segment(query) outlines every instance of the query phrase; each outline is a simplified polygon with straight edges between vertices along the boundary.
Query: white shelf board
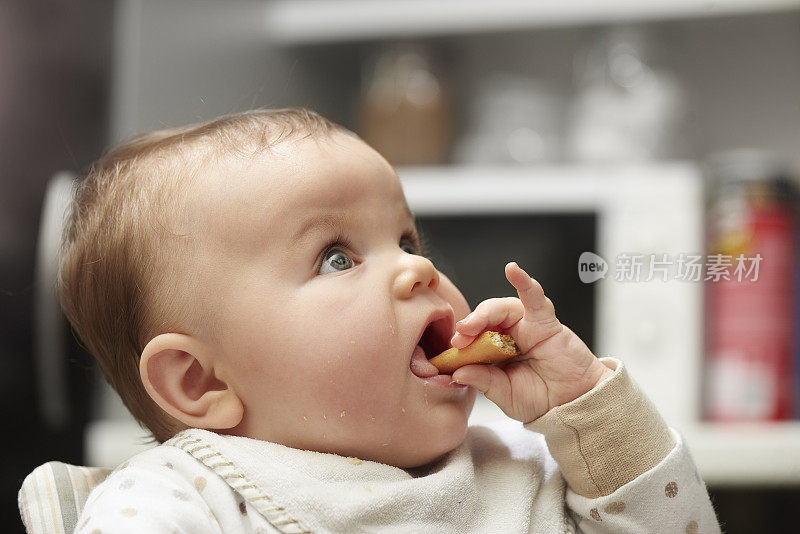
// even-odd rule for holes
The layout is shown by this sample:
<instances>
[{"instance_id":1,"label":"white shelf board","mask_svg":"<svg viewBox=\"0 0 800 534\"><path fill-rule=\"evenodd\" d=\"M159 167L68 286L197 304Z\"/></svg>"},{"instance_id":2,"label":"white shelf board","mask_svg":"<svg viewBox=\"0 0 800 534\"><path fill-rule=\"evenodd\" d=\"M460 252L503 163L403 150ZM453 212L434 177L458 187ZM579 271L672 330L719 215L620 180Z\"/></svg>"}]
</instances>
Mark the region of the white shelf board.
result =
<instances>
[{"instance_id":1,"label":"white shelf board","mask_svg":"<svg viewBox=\"0 0 800 534\"><path fill-rule=\"evenodd\" d=\"M676 175L690 174L696 165L690 162L676 161L659 162L514 166L426 166L397 168L405 194L416 214L496 213L528 213L533 210L542 213L593 213L620 194L613 188L625 179L669 182ZM448 199L458 197L458 202L448 202Z\"/></svg>"},{"instance_id":2,"label":"white shelf board","mask_svg":"<svg viewBox=\"0 0 800 534\"><path fill-rule=\"evenodd\" d=\"M800 0L561 0L557 2L537 0L276 0L265 4L265 32L268 39L277 45L286 46L378 39L423 37L592 24L608 24L765 13L800 9Z\"/></svg>"},{"instance_id":3,"label":"white shelf board","mask_svg":"<svg viewBox=\"0 0 800 534\"><path fill-rule=\"evenodd\" d=\"M597 209L597 200L601 193L601 183L593 167L575 166L509 166L505 167L483 166L432 166L428 167L401 167L397 169L405 194L416 214L452 214L496 211L501 208L504 213L517 211L528 212L533 209L542 212L591 212ZM518 191L530 191L533 186L536 194L520 195ZM458 202L446 201L457 195Z\"/></svg>"},{"instance_id":4,"label":"white shelf board","mask_svg":"<svg viewBox=\"0 0 800 534\"><path fill-rule=\"evenodd\" d=\"M706 423L679 429L683 434L703 478L707 484L715 486L800 486L800 421L790 422L718 424Z\"/></svg>"}]
</instances>

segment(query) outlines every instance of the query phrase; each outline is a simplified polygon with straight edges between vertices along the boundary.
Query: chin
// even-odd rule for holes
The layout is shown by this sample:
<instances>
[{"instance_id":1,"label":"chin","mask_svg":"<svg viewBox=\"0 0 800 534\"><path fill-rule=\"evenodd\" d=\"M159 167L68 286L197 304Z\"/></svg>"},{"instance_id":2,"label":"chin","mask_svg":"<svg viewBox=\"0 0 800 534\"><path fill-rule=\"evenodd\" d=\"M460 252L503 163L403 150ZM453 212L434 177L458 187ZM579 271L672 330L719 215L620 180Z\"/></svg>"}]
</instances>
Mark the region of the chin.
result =
<instances>
[{"instance_id":1,"label":"chin","mask_svg":"<svg viewBox=\"0 0 800 534\"><path fill-rule=\"evenodd\" d=\"M434 462L461 445L466 436L467 430L467 421L466 417L461 425L451 424L439 428L429 439L424 440L423 446L416 448L405 448L391 463L397 467L408 469L421 467Z\"/></svg>"},{"instance_id":2,"label":"chin","mask_svg":"<svg viewBox=\"0 0 800 534\"><path fill-rule=\"evenodd\" d=\"M420 468L437 461L445 455L458 447L463 441L466 434L466 428L465 426L464 433L460 435L458 440L453 440L453 442L443 446L416 451L401 458L396 462L394 462L394 466L406 469Z\"/></svg>"}]
</instances>

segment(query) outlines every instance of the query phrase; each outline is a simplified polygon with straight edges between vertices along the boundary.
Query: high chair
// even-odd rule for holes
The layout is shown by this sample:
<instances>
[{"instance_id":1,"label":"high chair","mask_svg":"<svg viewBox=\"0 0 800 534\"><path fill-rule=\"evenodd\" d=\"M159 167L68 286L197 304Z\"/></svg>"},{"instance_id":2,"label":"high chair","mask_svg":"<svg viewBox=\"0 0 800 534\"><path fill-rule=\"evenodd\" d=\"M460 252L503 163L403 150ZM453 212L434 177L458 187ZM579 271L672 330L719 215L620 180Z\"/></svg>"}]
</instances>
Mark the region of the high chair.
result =
<instances>
[{"instance_id":1,"label":"high chair","mask_svg":"<svg viewBox=\"0 0 800 534\"><path fill-rule=\"evenodd\" d=\"M90 492L111 473L112 469L70 465L56 461L51 461L37 467L25 478L18 494L18 504L22 521L28 534L73 534L79 516Z\"/></svg>"}]
</instances>

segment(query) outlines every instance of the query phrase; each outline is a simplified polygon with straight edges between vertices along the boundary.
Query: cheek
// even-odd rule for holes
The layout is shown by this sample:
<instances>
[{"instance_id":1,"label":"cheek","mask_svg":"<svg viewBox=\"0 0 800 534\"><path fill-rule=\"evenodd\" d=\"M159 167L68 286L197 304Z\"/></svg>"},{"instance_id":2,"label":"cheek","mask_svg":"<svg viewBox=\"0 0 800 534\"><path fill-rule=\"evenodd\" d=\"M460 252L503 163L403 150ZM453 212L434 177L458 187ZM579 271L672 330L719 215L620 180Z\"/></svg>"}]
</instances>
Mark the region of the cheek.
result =
<instances>
[{"instance_id":1,"label":"cheek","mask_svg":"<svg viewBox=\"0 0 800 534\"><path fill-rule=\"evenodd\" d=\"M440 284L437 291L452 307L454 311L454 315L456 322L467 316L470 312L470 307L463 295L451 281L444 274L440 273Z\"/></svg>"},{"instance_id":2,"label":"cheek","mask_svg":"<svg viewBox=\"0 0 800 534\"><path fill-rule=\"evenodd\" d=\"M399 344L396 321L390 307L377 299L368 299L357 296L330 294L312 301L314 306L304 307L302 323L305 328L303 361L301 365L311 385L319 385L318 395L333 395L341 398L370 393L373 383L377 389L387 379L394 379L393 374L400 368L391 359L399 357Z\"/></svg>"},{"instance_id":3,"label":"cheek","mask_svg":"<svg viewBox=\"0 0 800 534\"><path fill-rule=\"evenodd\" d=\"M316 295L302 303L303 314L309 327L314 330L314 344L321 349L330 348L355 354L366 351L378 351L397 338L397 327L391 302L388 297L383 297L377 289L370 287L351 288L348 284L348 289L339 291L335 288Z\"/></svg>"}]
</instances>

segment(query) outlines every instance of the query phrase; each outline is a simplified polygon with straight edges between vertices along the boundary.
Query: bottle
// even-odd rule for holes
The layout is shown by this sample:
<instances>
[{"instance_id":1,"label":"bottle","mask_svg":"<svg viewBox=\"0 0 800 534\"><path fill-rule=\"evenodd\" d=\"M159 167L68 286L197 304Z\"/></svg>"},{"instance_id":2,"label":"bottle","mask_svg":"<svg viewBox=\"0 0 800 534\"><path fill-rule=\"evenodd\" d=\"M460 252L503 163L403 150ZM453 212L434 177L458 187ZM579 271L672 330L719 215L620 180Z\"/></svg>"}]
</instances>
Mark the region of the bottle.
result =
<instances>
[{"instance_id":1,"label":"bottle","mask_svg":"<svg viewBox=\"0 0 800 534\"><path fill-rule=\"evenodd\" d=\"M795 410L795 354L797 242L796 194L779 161L765 153L753 151L734 151L718 155L710 160L709 205L707 224L706 321L705 418L715 421L749 421L783 420L792 418ZM711 263L717 264L712 277Z\"/></svg>"}]
</instances>

